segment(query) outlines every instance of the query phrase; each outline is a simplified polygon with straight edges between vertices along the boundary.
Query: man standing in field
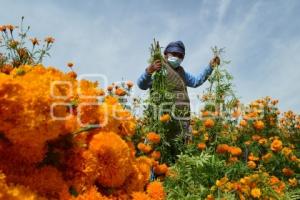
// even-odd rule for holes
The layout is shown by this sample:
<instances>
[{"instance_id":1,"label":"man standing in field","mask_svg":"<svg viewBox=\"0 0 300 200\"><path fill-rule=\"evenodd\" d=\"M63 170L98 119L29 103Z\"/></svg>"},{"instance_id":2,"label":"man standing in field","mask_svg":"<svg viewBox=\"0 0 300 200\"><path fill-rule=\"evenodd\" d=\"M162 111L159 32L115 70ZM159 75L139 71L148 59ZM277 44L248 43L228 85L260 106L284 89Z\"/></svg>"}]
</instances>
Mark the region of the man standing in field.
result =
<instances>
[{"instance_id":1,"label":"man standing in field","mask_svg":"<svg viewBox=\"0 0 300 200\"><path fill-rule=\"evenodd\" d=\"M173 118L181 124L181 131L178 127L174 128L175 133L173 134L176 135L182 133L186 134L189 132L190 120L190 100L187 91L187 87L195 88L203 84L207 80L209 76L212 72L214 67L215 66L220 64L220 59L217 55L210 61L209 65L204 68L200 73L195 76L185 71L181 64L185 56L185 47L182 41L176 41L168 44L164 51L164 57L167 62L166 68L167 72L167 82L175 86L171 91L175 96L175 106L177 110L181 110L185 114L178 116L174 116L174 113L172 111ZM157 60L150 64L137 80L137 84L140 89L145 90L151 88L152 84L152 74L156 71L160 70L163 64L158 60Z\"/></svg>"}]
</instances>

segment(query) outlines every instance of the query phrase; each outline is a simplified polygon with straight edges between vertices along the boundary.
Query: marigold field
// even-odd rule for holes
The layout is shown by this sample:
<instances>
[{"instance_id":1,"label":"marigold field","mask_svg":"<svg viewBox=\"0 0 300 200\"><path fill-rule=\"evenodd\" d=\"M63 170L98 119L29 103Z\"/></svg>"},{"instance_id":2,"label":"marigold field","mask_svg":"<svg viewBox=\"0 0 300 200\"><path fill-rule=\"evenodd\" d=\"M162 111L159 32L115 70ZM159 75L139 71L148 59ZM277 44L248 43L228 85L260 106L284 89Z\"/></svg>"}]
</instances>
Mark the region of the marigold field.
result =
<instances>
[{"instance_id":1,"label":"marigold field","mask_svg":"<svg viewBox=\"0 0 300 200\"><path fill-rule=\"evenodd\" d=\"M300 199L300 115L291 111L280 111L277 106L279 101L268 97L259 98L247 105L243 104L235 95L232 89L232 77L226 70L227 61L216 67L209 80L210 84L205 93L199 96L204 105L199 115L192 115L191 131L184 136L180 135L172 141L168 140L168 134L172 134L173 118L170 114L165 113L155 118L150 115L151 108L146 108L143 116L135 116L133 107L124 103L124 99L129 98L131 90L134 85L132 81L126 81L121 84L112 84L106 88L101 88L97 82L77 78L74 63L68 63L69 72L64 72L52 66L44 66L42 61L54 43L54 38L48 37L42 42L35 38L27 39L26 32L21 32L20 38L12 37L17 28L12 25L1 25L0 30L2 35L1 46L8 48L1 49L0 58L0 199L9 200L34 200L39 199L86 200L153 200L176 199L194 200L203 199L209 200L254 199L272 200L279 199ZM157 48L152 46L151 58L161 55ZM177 155L171 159L174 152L169 151L170 142L178 150ZM26 46L28 39L34 50ZM215 48L214 53L220 54L221 50ZM158 74L158 78L164 83L163 77ZM153 99L149 97L147 106ZM165 94L166 88L159 93Z\"/></svg>"}]
</instances>

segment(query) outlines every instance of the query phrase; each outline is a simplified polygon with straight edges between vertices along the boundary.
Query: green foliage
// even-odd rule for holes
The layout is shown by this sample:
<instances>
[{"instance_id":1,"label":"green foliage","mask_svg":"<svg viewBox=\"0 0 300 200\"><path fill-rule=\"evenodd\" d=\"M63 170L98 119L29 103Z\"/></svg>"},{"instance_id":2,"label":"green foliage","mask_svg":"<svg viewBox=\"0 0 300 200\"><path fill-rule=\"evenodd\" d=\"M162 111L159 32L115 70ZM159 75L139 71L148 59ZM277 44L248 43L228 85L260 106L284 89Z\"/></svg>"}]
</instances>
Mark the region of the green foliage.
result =
<instances>
[{"instance_id":1,"label":"green foliage","mask_svg":"<svg viewBox=\"0 0 300 200\"><path fill-rule=\"evenodd\" d=\"M168 194L168 199L204 199L209 193L209 188L214 185L215 181L224 176L224 168L225 162L219 159L214 155L207 152L203 152L199 155L190 156L192 155L183 154L179 155L176 164L171 167L170 171L175 176L167 177L164 183L166 190Z\"/></svg>"}]
</instances>

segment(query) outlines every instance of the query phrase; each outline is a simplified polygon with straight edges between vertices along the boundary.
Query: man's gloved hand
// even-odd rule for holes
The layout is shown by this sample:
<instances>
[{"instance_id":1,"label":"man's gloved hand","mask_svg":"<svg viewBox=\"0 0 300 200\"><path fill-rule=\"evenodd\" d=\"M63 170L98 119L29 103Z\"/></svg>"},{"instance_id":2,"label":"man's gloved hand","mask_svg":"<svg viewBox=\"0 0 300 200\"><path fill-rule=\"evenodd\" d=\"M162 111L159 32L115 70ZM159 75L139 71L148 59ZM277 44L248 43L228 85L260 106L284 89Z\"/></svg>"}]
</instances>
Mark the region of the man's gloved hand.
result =
<instances>
[{"instance_id":1,"label":"man's gloved hand","mask_svg":"<svg viewBox=\"0 0 300 200\"><path fill-rule=\"evenodd\" d=\"M152 73L161 69L161 61L159 60L155 60L157 61L153 61L155 62L151 64L146 68L146 70L148 74L152 74Z\"/></svg>"},{"instance_id":2,"label":"man's gloved hand","mask_svg":"<svg viewBox=\"0 0 300 200\"><path fill-rule=\"evenodd\" d=\"M220 58L217 56L216 56L210 60L210 66L214 68L215 67L219 65L220 65Z\"/></svg>"}]
</instances>

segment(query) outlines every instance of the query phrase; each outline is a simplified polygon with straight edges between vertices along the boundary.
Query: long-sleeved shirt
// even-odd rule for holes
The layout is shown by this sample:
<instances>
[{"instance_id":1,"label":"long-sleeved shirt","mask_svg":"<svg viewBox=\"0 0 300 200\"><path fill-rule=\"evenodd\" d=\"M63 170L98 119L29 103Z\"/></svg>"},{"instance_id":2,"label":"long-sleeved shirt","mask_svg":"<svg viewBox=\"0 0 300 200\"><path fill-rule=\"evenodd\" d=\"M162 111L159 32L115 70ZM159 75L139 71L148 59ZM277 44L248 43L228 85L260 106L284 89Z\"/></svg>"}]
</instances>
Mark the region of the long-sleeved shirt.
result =
<instances>
[{"instance_id":1,"label":"long-sleeved shirt","mask_svg":"<svg viewBox=\"0 0 300 200\"><path fill-rule=\"evenodd\" d=\"M195 76L185 71L184 77L187 85L188 87L192 87L195 88L203 84L207 79L212 72L213 70L213 68L209 65L205 67L202 72ZM137 83L138 87L143 90L146 90L151 87L152 83L152 78L151 74L147 73L145 69L145 72L138 78Z\"/></svg>"}]
</instances>

